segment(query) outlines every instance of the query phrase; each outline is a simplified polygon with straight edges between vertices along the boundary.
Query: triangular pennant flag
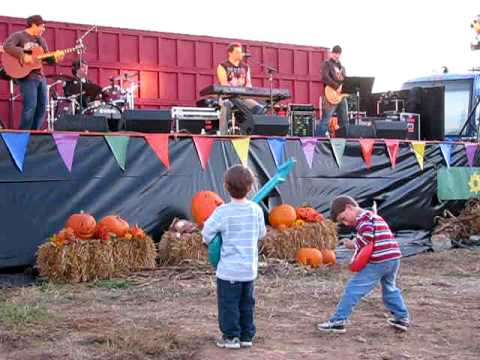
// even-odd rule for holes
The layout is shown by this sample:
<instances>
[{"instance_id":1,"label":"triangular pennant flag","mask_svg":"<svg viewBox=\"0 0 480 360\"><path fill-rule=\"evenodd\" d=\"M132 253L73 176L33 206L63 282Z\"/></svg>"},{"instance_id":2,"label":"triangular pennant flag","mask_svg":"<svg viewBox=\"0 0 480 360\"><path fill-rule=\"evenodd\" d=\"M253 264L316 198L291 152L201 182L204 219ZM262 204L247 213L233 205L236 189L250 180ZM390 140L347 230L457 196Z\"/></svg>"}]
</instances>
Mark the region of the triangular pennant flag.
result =
<instances>
[{"instance_id":1,"label":"triangular pennant flag","mask_svg":"<svg viewBox=\"0 0 480 360\"><path fill-rule=\"evenodd\" d=\"M387 151L391 162L392 168L393 169L395 169L396 165L397 155L398 157L399 145L399 141L397 140L384 140L387 147Z\"/></svg>"},{"instance_id":2,"label":"triangular pennant flag","mask_svg":"<svg viewBox=\"0 0 480 360\"><path fill-rule=\"evenodd\" d=\"M308 163L309 167L312 168L313 160L314 155L317 142L316 138L303 138L299 141L301 141L304 154Z\"/></svg>"},{"instance_id":3,"label":"triangular pennant flag","mask_svg":"<svg viewBox=\"0 0 480 360\"><path fill-rule=\"evenodd\" d=\"M208 164L209 157L213 147L214 141L214 139L209 137L194 136L193 139L198 155L199 156L202 168L203 169L205 170Z\"/></svg>"},{"instance_id":4,"label":"triangular pennant flag","mask_svg":"<svg viewBox=\"0 0 480 360\"><path fill-rule=\"evenodd\" d=\"M74 156L75 150L79 136L81 136L77 133L68 133L70 134L62 133L53 133L53 137L60 155L66 166L69 172L71 173Z\"/></svg>"},{"instance_id":5,"label":"triangular pennant flag","mask_svg":"<svg viewBox=\"0 0 480 360\"><path fill-rule=\"evenodd\" d=\"M145 134L144 136L147 143L148 143L159 159L167 169L170 167L169 154L169 134Z\"/></svg>"},{"instance_id":6,"label":"triangular pennant flag","mask_svg":"<svg viewBox=\"0 0 480 360\"><path fill-rule=\"evenodd\" d=\"M284 151L285 139L279 138L272 138L267 140L269 146L276 165L278 167L283 164L284 158L284 154L283 156Z\"/></svg>"},{"instance_id":7,"label":"triangular pennant flag","mask_svg":"<svg viewBox=\"0 0 480 360\"><path fill-rule=\"evenodd\" d=\"M424 167L424 162L425 146L425 142L421 141L412 141L412 147L420 167L423 171Z\"/></svg>"},{"instance_id":8,"label":"triangular pennant flag","mask_svg":"<svg viewBox=\"0 0 480 360\"><path fill-rule=\"evenodd\" d=\"M451 160L451 155L453 144L451 143L443 143L439 145L443 156L445 160L446 164L449 169Z\"/></svg>"},{"instance_id":9,"label":"triangular pennant flag","mask_svg":"<svg viewBox=\"0 0 480 360\"><path fill-rule=\"evenodd\" d=\"M332 147L333 153L337 163L338 167L340 168L342 164L344 152L345 151L346 141L345 139L330 139L330 143Z\"/></svg>"},{"instance_id":10,"label":"triangular pennant flag","mask_svg":"<svg viewBox=\"0 0 480 360\"><path fill-rule=\"evenodd\" d=\"M105 138L114 156L122 170L125 170L126 166L127 151L129 140L129 136L120 136L104 135Z\"/></svg>"},{"instance_id":11,"label":"triangular pennant flag","mask_svg":"<svg viewBox=\"0 0 480 360\"><path fill-rule=\"evenodd\" d=\"M16 165L21 172L23 172L23 167L25 155L27 148L29 140L30 133L26 132L12 133L6 132L1 134L2 137Z\"/></svg>"},{"instance_id":12,"label":"triangular pennant flag","mask_svg":"<svg viewBox=\"0 0 480 360\"><path fill-rule=\"evenodd\" d=\"M232 140L232 144L236 152L239 157L242 164L245 168L248 164L248 158L249 150L250 138L243 138L241 139L236 139Z\"/></svg>"},{"instance_id":13,"label":"triangular pennant flag","mask_svg":"<svg viewBox=\"0 0 480 360\"><path fill-rule=\"evenodd\" d=\"M375 139L359 139L359 144L360 142L362 152L367 168L370 168L372 163L372 156L373 148L375 143Z\"/></svg>"},{"instance_id":14,"label":"triangular pennant flag","mask_svg":"<svg viewBox=\"0 0 480 360\"><path fill-rule=\"evenodd\" d=\"M472 167L474 166L476 153L478 145L473 143L466 143L465 146L466 153L469 166Z\"/></svg>"}]
</instances>

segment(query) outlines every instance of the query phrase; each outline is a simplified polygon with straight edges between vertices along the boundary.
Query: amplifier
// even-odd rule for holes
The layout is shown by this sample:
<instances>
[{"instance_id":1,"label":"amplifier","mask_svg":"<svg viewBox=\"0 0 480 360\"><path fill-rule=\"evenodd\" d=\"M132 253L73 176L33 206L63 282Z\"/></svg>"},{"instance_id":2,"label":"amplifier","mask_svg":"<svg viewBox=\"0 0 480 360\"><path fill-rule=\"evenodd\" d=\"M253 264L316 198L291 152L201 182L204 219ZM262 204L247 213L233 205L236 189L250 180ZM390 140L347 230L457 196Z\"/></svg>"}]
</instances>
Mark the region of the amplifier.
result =
<instances>
[{"instance_id":1,"label":"amplifier","mask_svg":"<svg viewBox=\"0 0 480 360\"><path fill-rule=\"evenodd\" d=\"M412 113L400 113L400 118L399 120L406 123L407 125L407 139L412 140L420 140L421 136L420 119L420 114Z\"/></svg>"},{"instance_id":2,"label":"amplifier","mask_svg":"<svg viewBox=\"0 0 480 360\"><path fill-rule=\"evenodd\" d=\"M315 136L316 114L313 105L309 104L289 104L288 109L288 118L290 126L289 131L289 136L307 137Z\"/></svg>"},{"instance_id":3,"label":"amplifier","mask_svg":"<svg viewBox=\"0 0 480 360\"><path fill-rule=\"evenodd\" d=\"M175 126L175 132L185 131L194 134L199 134L204 132L209 133L216 133L219 128L219 124L220 112L214 108L202 107L173 107L171 111L172 118Z\"/></svg>"},{"instance_id":4,"label":"amplifier","mask_svg":"<svg viewBox=\"0 0 480 360\"><path fill-rule=\"evenodd\" d=\"M288 112L297 111L307 112L311 112L315 111L314 106L311 104L289 104L288 107Z\"/></svg>"},{"instance_id":5,"label":"amplifier","mask_svg":"<svg viewBox=\"0 0 480 360\"><path fill-rule=\"evenodd\" d=\"M291 136L306 137L310 137L314 136L315 132L315 124L316 116L315 112L306 112L296 111L289 113L289 120L290 126L289 133Z\"/></svg>"}]
</instances>

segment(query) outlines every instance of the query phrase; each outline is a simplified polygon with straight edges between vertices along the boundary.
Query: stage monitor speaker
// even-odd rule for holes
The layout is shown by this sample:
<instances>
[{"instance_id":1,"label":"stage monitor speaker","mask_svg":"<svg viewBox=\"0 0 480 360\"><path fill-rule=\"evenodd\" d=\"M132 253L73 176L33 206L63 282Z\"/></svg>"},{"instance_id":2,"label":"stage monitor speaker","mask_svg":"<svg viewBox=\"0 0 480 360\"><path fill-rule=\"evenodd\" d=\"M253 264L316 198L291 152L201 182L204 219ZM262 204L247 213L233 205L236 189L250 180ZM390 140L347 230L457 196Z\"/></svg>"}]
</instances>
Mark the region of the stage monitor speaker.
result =
<instances>
[{"instance_id":1,"label":"stage monitor speaker","mask_svg":"<svg viewBox=\"0 0 480 360\"><path fill-rule=\"evenodd\" d=\"M351 124L346 128L341 128L336 131L335 136L335 137L340 138L375 138L375 134L374 130L372 126L364 125L355 125Z\"/></svg>"},{"instance_id":2,"label":"stage monitor speaker","mask_svg":"<svg viewBox=\"0 0 480 360\"><path fill-rule=\"evenodd\" d=\"M407 139L408 129L408 123L401 121L397 121L379 120L372 123L375 131L375 137L383 139Z\"/></svg>"},{"instance_id":3,"label":"stage monitor speaker","mask_svg":"<svg viewBox=\"0 0 480 360\"><path fill-rule=\"evenodd\" d=\"M147 133L168 133L171 131L172 119L170 110L137 109L139 110L128 110L123 113L124 130Z\"/></svg>"},{"instance_id":4,"label":"stage monitor speaker","mask_svg":"<svg viewBox=\"0 0 480 360\"><path fill-rule=\"evenodd\" d=\"M429 87L425 88L417 87L410 89L406 105L406 112L420 114L421 139L426 140L443 140L445 135L445 89L442 85L437 87Z\"/></svg>"},{"instance_id":5,"label":"stage monitor speaker","mask_svg":"<svg viewBox=\"0 0 480 360\"><path fill-rule=\"evenodd\" d=\"M109 130L108 123L106 118L101 116L83 115L69 115L65 114L60 116L58 120L54 124L54 129L57 131L80 131L103 132L108 132Z\"/></svg>"},{"instance_id":6,"label":"stage monitor speaker","mask_svg":"<svg viewBox=\"0 0 480 360\"><path fill-rule=\"evenodd\" d=\"M250 115L248 119L238 124L242 134L253 135L281 136L287 136L289 132L289 122L287 117L282 116L260 115Z\"/></svg>"}]
</instances>

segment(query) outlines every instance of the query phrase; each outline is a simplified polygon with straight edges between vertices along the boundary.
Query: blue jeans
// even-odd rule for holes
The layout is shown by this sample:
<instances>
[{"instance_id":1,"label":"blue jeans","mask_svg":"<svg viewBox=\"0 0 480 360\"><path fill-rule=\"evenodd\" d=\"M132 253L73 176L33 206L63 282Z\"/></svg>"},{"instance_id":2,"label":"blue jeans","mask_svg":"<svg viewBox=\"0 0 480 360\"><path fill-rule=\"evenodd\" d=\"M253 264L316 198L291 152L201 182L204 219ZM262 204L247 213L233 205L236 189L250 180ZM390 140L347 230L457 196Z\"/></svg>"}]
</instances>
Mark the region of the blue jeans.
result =
<instances>
[{"instance_id":1,"label":"blue jeans","mask_svg":"<svg viewBox=\"0 0 480 360\"><path fill-rule=\"evenodd\" d=\"M47 86L46 79L20 79L18 82L23 100L23 107L20 125L20 129L25 130L36 130L41 128L45 117L48 99L47 98Z\"/></svg>"},{"instance_id":2,"label":"blue jeans","mask_svg":"<svg viewBox=\"0 0 480 360\"><path fill-rule=\"evenodd\" d=\"M330 104L325 101L323 103L323 107L322 118L318 124L317 122L316 131L315 130L316 136L321 137L325 136L327 131L328 131L328 127L330 119L336 111L338 119L338 124L340 128L347 127L348 125L348 109L347 100L344 98L339 104L335 105Z\"/></svg>"},{"instance_id":3,"label":"blue jeans","mask_svg":"<svg viewBox=\"0 0 480 360\"><path fill-rule=\"evenodd\" d=\"M227 281L217 278L217 297L218 303L219 325L224 338L229 339L238 338L242 341L251 341L254 337L256 332L255 321L255 306L254 281L249 282Z\"/></svg>"},{"instance_id":4,"label":"blue jeans","mask_svg":"<svg viewBox=\"0 0 480 360\"><path fill-rule=\"evenodd\" d=\"M344 321L348 319L352 313L353 309L361 299L367 295L380 283L382 287L383 302L386 307L398 321L400 319L409 320L409 313L401 294L400 290L396 287L396 279L400 265L400 260L393 260L382 263L376 264L369 264L361 271L356 274L348 283L341 299L337 306L335 313L330 321Z\"/></svg>"}]
</instances>

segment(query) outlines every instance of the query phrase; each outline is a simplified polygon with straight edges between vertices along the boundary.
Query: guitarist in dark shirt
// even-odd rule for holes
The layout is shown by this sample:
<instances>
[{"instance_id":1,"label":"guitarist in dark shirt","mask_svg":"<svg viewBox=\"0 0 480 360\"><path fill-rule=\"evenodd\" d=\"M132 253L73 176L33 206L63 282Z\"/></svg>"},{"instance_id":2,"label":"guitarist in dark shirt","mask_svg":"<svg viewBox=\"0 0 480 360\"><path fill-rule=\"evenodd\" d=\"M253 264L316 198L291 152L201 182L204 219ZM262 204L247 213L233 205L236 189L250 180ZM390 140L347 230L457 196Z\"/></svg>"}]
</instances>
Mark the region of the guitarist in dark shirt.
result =
<instances>
[{"instance_id":1,"label":"guitarist in dark shirt","mask_svg":"<svg viewBox=\"0 0 480 360\"><path fill-rule=\"evenodd\" d=\"M17 79L20 89L23 101L23 107L20 125L20 129L27 130L33 130L40 129L44 120L48 101L47 94L47 82L42 70L33 70L30 74L23 78ZM24 64L30 64L33 60L32 55L28 52L33 48L39 46L43 48L45 52L48 52L48 47L42 35L45 31L45 25L41 15L35 15L27 18L27 29L16 32L10 35L5 42L4 47L5 52L17 58ZM53 63L62 60L64 55L62 52L55 52L55 55L46 62Z\"/></svg>"},{"instance_id":2,"label":"guitarist in dark shirt","mask_svg":"<svg viewBox=\"0 0 480 360\"><path fill-rule=\"evenodd\" d=\"M335 90L341 90L341 87L346 77L345 69L340 62L340 58L342 51L340 46L337 45L332 48L329 59L324 62L322 68L322 79L326 88L328 86ZM316 133L317 136L326 136L327 131L330 119L335 112L336 112L338 120L338 125L340 128L348 126L348 110L347 101L344 97L338 104L331 104L324 95L323 99L322 114L322 118L320 122L317 126Z\"/></svg>"}]
</instances>

